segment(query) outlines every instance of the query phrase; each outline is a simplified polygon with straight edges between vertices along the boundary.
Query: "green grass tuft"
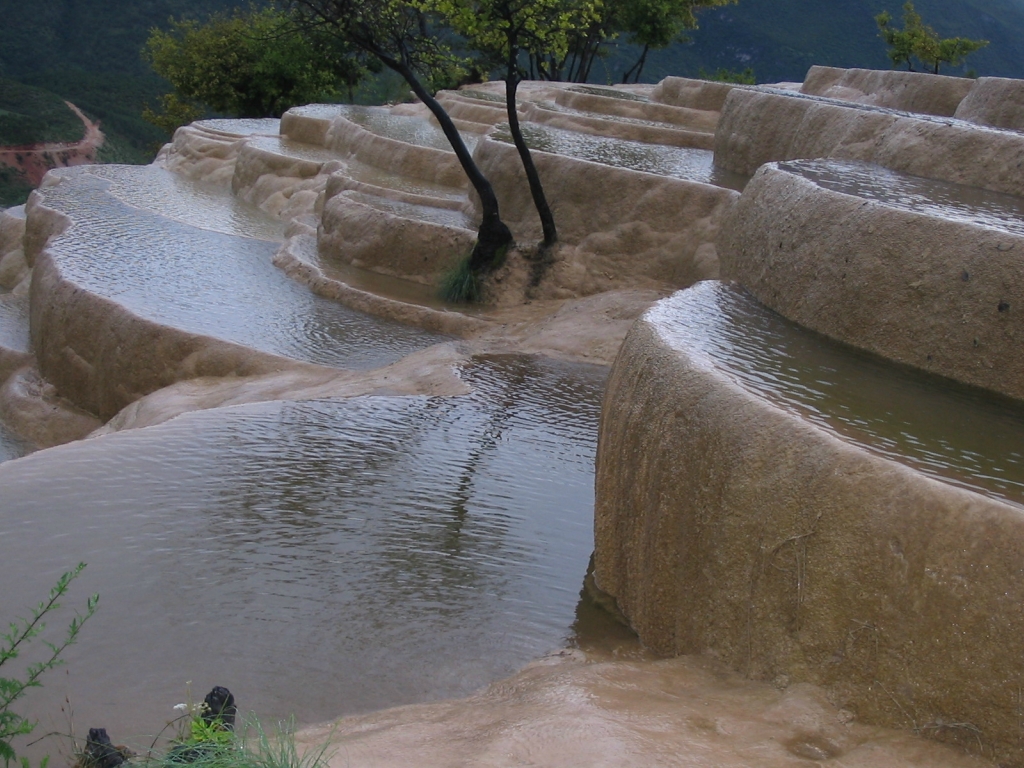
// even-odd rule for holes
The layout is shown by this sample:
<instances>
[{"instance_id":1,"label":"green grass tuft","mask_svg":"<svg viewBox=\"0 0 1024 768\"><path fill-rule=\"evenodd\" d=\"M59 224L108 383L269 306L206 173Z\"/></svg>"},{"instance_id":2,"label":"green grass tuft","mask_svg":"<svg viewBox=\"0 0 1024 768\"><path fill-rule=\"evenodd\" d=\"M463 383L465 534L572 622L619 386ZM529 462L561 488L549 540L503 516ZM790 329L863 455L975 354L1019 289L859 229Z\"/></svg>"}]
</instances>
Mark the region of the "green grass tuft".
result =
<instances>
[{"instance_id":1,"label":"green grass tuft","mask_svg":"<svg viewBox=\"0 0 1024 768\"><path fill-rule=\"evenodd\" d=\"M470 255L461 259L442 276L439 289L439 295L442 300L451 303L468 304L475 303L480 300L482 291L479 276L474 273L470 267Z\"/></svg>"}]
</instances>

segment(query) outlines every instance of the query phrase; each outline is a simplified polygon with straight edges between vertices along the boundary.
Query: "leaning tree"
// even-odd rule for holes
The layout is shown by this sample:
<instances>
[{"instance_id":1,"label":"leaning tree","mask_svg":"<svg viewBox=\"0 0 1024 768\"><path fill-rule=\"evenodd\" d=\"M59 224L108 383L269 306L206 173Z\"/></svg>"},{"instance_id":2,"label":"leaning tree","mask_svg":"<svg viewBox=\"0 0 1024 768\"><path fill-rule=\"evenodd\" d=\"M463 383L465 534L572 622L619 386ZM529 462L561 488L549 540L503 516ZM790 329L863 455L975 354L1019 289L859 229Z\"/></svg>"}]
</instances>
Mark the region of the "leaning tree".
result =
<instances>
[{"instance_id":1,"label":"leaning tree","mask_svg":"<svg viewBox=\"0 0 1024 768\"><path fill-rule=\"evenodd\" d=\"M558 240L554 219L528 146L523 136L518 117L516 101L518 86L527 74L521 62L531 56L564 57L568 49L571 35L590 24L598 12L599 0L419 0L427 7L439 13L466 41L468 46L483 55L485 60L501 71L505 82L506 108L511 135L525 171L533 200L542 224L543 247L550 247Z\"/></svg>"},{"instance_id":2,"label":"leaning tree","mask_svg":"<svg viewBox=\"0 0 1024 768\"><path fill-rule=\"evenodd\" d=\"M421 4L399 0L279 0L299 14L309 28L325 30L376 59L385 66L402 76L414 93L436 118L481 202L482 218L477 235L477 241L469 260L469 268L476 276L497 267L513 241L512 233L500 218L498 200L491 184L476 164L451 118L427 86L436 72L452 71L455 60L429 9Z\"/></svg>"}]
</instances>

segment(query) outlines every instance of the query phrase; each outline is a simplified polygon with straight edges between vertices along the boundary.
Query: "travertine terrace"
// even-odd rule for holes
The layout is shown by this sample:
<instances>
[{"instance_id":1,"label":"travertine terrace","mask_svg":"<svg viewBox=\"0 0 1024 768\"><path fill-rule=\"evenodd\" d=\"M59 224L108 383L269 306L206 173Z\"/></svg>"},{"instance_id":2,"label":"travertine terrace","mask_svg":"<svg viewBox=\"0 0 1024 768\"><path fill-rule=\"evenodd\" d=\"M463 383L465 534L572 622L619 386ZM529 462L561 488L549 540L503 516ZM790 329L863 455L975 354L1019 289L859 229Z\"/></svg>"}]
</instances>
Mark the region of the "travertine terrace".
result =
<instances>
[{"instance_id":1,"label":"travertine terrace","mask_svg":"<svg viewBox=\"0 0 1024 768\"><path fill-rule=\"evenodd\" d=\"M237 631L254 635L237 653L256 707L286 700L307 721L394 705L414 705L342 721L339 760L371 765L523 764L644 764L795 765L837 759L848 765L981 765L974 757L915 737L935 737L987 759L1019 764L1024 592L1024 302L1019 249L1024 247L1022 83L813 67L802 87L746 87L677 78L633 88L523 83L519 109L562 239L540 272L529 249L541 232L506 126L501 82L439 94L498 193L502 214L522 246L490 280L487 304L469 310L438 302L433 286L471 248L479 211L453 154L423 106L306 105L273 120L207 120L179 129L151 167L84 167L51 172L23 209L0 212L0 452L0 525L37 538L46 557L24 548L42 574L15 596L30 601L68 543L65 505L91 521L81 542L110 541L125 514L123 556L89 550L122 602L121 625L157 601L138 541L180 518L215 543L181 550L186 576L202 582L204 600L168 602L163 633L185 651L193 624L228 646L216 617L245 601ZM611 641L585 626L595 601L612 610L640 639ZM568 641L577 646L465 700L423 705L428 699L464 696ZM112 637L96 666L154 663ZM292 683L269 677L277 640L295 653ZM583 602L575 602L585 572L594 507L593 567ZM220 675L227 661L201 660Z\"/></svg>"}]
</instances>

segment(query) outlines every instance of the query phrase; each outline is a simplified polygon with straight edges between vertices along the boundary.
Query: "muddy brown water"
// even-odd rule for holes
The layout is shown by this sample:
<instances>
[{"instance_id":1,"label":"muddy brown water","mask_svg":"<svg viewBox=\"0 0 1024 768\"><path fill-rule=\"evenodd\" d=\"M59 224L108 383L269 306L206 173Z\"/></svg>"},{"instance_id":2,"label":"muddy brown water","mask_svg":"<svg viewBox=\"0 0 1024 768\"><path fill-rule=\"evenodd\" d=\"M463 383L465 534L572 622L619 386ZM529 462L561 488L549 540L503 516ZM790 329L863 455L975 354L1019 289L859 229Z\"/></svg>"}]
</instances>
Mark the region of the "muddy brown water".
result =
<instances>
[{"instance_id":1,"label":"muddy brown water","mask_svg":"<svg viewBox=\"0 0 1024 768\"><path fill-rule=\"evenodd\" d=\"M655 306L660 330L677 346L717 367L741 385L853 443L943 481L1024 507L1024 403L910 369L826 338L798 326L766 308L741 289L727 284L704 282Z\"/></svg>"},{"instance_id":2,"label":"muddy brown water","mask_svg":"<svg viewBox=\"0 0 1024 768\"><path fill-rule=\"evenodd\" d=\"M67 729L59 705L69 696L77 730L107 726L116 740L139 744L172 717L189 681L200 698L213 684L230 686L243 706L271 719L293 714L304 723L382 707L466 694L573 640L580 592L592 546L593 468L599 404L607 369L516 356L475 360L460 373L475 393L455 398L359 398L347 401L273 402L187 414L162 425L93 439L37 453L0 466L0 617L10 618L41 599L60 573L80 560L89 564L66 605L80 606L91 591L101 593L99 612L67 655L68 665L26 700L25 712L42 719L41 732ZM585 634L602 620L584 609L579 618Z\"/></svg>"}]
</instances>

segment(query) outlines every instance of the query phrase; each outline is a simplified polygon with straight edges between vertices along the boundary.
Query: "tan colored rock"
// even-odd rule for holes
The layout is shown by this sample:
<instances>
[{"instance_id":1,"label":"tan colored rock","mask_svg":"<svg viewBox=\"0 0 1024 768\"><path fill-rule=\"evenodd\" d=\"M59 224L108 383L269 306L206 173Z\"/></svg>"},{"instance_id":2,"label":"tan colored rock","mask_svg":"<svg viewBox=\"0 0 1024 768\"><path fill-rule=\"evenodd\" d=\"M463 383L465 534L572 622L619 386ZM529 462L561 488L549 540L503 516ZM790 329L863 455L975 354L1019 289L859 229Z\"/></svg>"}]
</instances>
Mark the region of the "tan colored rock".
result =
<instances>
[{"instance_id":1,"label":"tan colored rock","mask_svg":"<svg viewBox=\"0 0 1024 768\"><path fill-rule=\"evenodd\" d=\"M849 721L812 685L795 685L781 691L766 684L741 680L707 656L659 660L588 658L578 651L548 657L466 699L407 706L349 718L298 732L297 739L302 748L315 750L327 742L330 768L354 765L377 768L474 766L484 768L591 766L597 768L632 768L636 766L676 766L680 768L797 768L823 762L852 768L981 767L985 763L923 739Z\"/></svg>"},{"instance_id":2,"label":"tan colored rock","mask_svg":"<svg viewBox=\"0 0 1024 768\"><path fill-rule=\"evenodd\" d=\"M404 217L362 203L348 190L332 195L329 189L324 203L322 220L318 238L318 247L323 258L328 261L335 260L355 266L427 284L435 284L442 273L455 265L458 260L470 255L477 236L472 230Z\"/></svg>"},{"instance_id":3,"label":"tan colored rock","mask_svg":"<svg viewBox=\"0 0 1024 768\"><path fill-rule=\"evenodd\" d=\"M175 132L171 142L163 147L155 159L154 164L188 177L222 185L230 184L238 154L245 142L243 138L214 133L192 125L179 127Z\"/></svg>"},{"instance_id":4,"label":"tan colored rock","mask_svg":"<svg viewBox=\"0 0 1024 768\"><path fill-rule=\"evenodd\" d=\"M608 166L544 152L532 153L555 217L561 243L572 248L563 250L548 280L578 296L621 287L682 287L717 274L717 260L712 260L710 248L717 237L722 218L738 197L736 192L711 185ZM537 242L541 235L537 214L514 145L484 138L478 145L474 156L484 173L491 179L499 199L502 216L520 243Z\"/></svg>"},{"instance_id":5,"label":"tan colored rock","mask_svg":"<svg viewBox=\"0 0 1024 768\"><path fill-rule=\"evenodd\" d=\"M722 168L750 176L764 163L788 159L832 157L873 162L897 171L1024 196L1024 134L988 129L963 122L936 118L907 116L874 108L862 108L817 98L736 87L728 96L715 138L715 160Z\"/></svg>"},{"instance_id":6,"label":"tan colored rock","mask_svg":"<svg viewBox=\"0 0 1024 768\"><path fill-rule=\"evenodd\" d=\"M953 116L961 102L971 89L975 81L968 78L952 77L927 73L892 70L846 69L812 66L809 71L801 88L802 93L883 107L898 110L941 116Z\"/></svg>"},{"instance_id":7,"label":"tan colored rock","mask_svg":"<svg viewBox=\"0 0 1024 768\"><path fill-rule=\"evenodd\" d=\"M468 393L471 389L455 374L454 367L466 359L453 345L439 344L412 354L391 365L370 371L292 370L247 377L200 377L178 382L144 396L127 406L100 428L94 428L93 436L157 425L186 412L273 400L300 400L378 395L398 396L407 395L454 396Z\"/></svg>"},{"instance_id":8,"label":"tan colored rock","mask_svg":"<svg viewBox=\"0 0 1024 768\"><path fill-rule=\"evenodd\" d=\"M351 156L369 165L388 170L413 178L454 187L465 186L465 174L453 151L449 151L411 144L375 134L342 117L337 117L333 121L326 139L326 145L343 156Z\"/></svg>"},{"instance_id":9,"label":"tan colored rock","mask_svg":"<svg viewBox=\"0 0 1024 768\"><path fill-rule=\"evenodd\" d=\"M974 81L974 85L958 107L955 114L956 118L979 124L1018 131L1024 130L1024 81L1018 79L983 77Z\"/></svg>"},{"instance_id":10,"label":"tan colored rock","mask_svg":"<svg viewBox=\"0 0 1024 768\"><path fill-rule=\"evenodd\" d=\"M767 306L799 324L893 360L1019 398L1024 398L1024 304L1017 299L1024 296L1023 236L967 222L903 210L826 189L812 181L769 164L756 174L727 220L718 246L723 276L740 282Z\"/></svg>"},{"instance_id":11,"label":"tan colored rock","mask_svg":"<svg viewBox=\"0 0 1024 768\"><path fill-rule=\"evenodd\" d=\"M8 378L0 373L0 421L20 437L37 448L47 448L81 439L99 427L101 423L94 415L85 412L66 399L58 395L54 386L43 379L31 364L31 356L25 355L25 365ZM0 369L4 356L0 350Z\"/></svg>"},{"instance_id":12,"label":"tan colored rock","mask_svg":"<svg viewBox=\"0 0 1024 768\"><path fill-rule=\"evenodd\" d=\"M713 131L686 130L669 125L628 122L612 118L598 117L585 113L551 109L531 102L524 111L523 118L529 122L546 124L558 128L582 133L671 146L712 149L714 145Z\"/></svg>"},{"instance_id":13,"label":"tan colored rock","mask_svg":"<svg viewBox=\"0 0 1024 768\"><path fill-rule=\"evenodd\" d=\"M49 253L44 251L36 261L30 297L32 337L40 373L66 398L104 421L138 398L176 382L196 377L252 376L291 370L323 371L319 366L304 364L227 342L191 333L140 318L113 301L90 292L64 279Z\"/></svg>"},{"instance_id":14,"label":"tan colored rock","mask_svg":"<svg viewBox=\"0 0 1024 768\"><path fill-rule=\"evenodd\" d=\"M649 101L642 101L597 95L568 88L558 92L555 97L555 103L576 110L609 116L668 123L697 132L713 133L719 116L718 111L676 106Z\"/></svg>"},{"instance_id":15,"label":"tan colored rock","mask_svg":"<svg viewBox=\"0 0 1024 768\"><path fill-rule=\"evenodd\" d=\"M656 305L633 327L613 368L604 401L598 446L595 524L597 586L611 594L647 647L666 654L710 652L754 679L806 681L825 686L830 700L867 722L915 728L1001 760L1021 760L1018 711L1024 638L1023 517L1016 506L948 485L852 445L741 386L706 356L673 341L670 323L720 290L716 283L703 283Z\"/></svg>"},{"instance_id":16,"label":"tan colored rock","mask_svg":"<svg viewBox=\"0 0 1024 768\"><path fill-rule=\"evenodd\" d=\"M720 112L729 93L738 86L733 84L677 77L666 77L654 88L650 96L651 100L669 105L697 110Z\"/></svg>"}]
</instances>

